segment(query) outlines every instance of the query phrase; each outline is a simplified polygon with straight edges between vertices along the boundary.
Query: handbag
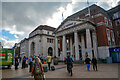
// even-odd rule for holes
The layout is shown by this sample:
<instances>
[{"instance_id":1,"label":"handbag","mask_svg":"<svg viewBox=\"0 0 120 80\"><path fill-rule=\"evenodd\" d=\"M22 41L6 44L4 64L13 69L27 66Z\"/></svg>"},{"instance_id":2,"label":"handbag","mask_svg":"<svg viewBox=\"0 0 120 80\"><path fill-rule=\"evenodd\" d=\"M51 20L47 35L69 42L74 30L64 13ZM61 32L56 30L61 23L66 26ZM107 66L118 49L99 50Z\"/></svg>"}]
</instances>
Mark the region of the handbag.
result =
<instances>
[{"instance_id":1,"label":"handbag","mask_svg":"<svg viewBox=\"0 0 120 80\"><path fill-rule=\"evenodd\" d=\"M43 76L43 80L47 80L44 78L46 78L44 73Z\"/></svg>"}]
</instances>

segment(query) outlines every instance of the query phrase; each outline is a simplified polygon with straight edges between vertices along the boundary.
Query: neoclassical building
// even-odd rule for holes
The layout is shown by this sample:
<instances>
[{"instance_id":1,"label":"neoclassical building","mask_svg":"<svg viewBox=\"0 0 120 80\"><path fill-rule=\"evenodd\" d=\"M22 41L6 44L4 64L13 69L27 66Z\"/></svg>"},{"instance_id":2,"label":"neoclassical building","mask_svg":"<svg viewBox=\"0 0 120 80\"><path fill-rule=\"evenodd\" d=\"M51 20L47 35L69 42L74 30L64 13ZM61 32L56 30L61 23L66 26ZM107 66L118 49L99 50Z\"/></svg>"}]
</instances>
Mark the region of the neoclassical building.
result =
<instances>
[{"instance_id":1,"label":"neoclassical building","mask_svg":"<svg viewBox=\"0 0 120 80\"><path fill-rule=\"evenodd\" d=\"M65 58L69 52L70 53L74 59L74 60L78 61L76 60L85 60L86 55L87 55L91 58L93 57L91 56L96 56L96 57L98 56L97 51L97 47L96 32L96 25L93 23L87 20L81 19L83 20L79 19L80 20L74 19L66 19L65 21L61 23L59 27L56 29L54 33L55 33L56 45L55 43L56 55L58 58L59 56L61 60L64 60L64 56ZM59 43L61 44L58 44Z\"/></svg>"},{"instance_id":2,"label":"neoclassical building","mask_svg":"<svg viewBox=\"0 0 120 80\"><path fill-rule=\"evenodd\" d=\"M28 57L32 55L39 56L39 55L45 57L49 54L52 56L54 56L54 50L55 46L54 48L55 41L54 43L55 39L54 41L55 36L54 36L53 32L55 29L55 28L45 25L41 25L39 26L34 30L30 33L28 38L21 41L20 44L20 55L22 56L26 55Z\"/></svg>"}]
</instances>

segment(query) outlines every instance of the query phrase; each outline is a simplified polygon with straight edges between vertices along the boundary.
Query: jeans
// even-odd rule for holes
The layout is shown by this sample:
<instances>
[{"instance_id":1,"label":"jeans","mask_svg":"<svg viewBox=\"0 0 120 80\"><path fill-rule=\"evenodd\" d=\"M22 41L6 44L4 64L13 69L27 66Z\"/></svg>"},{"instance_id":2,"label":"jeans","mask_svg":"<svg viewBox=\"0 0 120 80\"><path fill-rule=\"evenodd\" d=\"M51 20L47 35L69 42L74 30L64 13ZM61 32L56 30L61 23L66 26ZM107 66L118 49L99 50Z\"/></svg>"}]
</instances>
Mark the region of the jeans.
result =
<instances>
[{"instance_id":1,"label":"jeans","mask_svg":"<svg viewBox=\"0 0 120 80\"><path fill-rule=\"evenodd\" d=\"M30 67L29 72L33 72L32 71L33 62L30 62Z\"/></svg>"},{"instance_id":2,"label":"jeans","mask_svg":"<svg viewBox=\"0 0 120 80\"><path fill-rule=\"evenodd\" d=\"M86 64L87 65L87 69L89 72L90 64Z\"/></svg>"},{"instance_id":3,"label":"jeans","mask_svg":"<svg viewBox=\"0 0 120 80\"><path fill-rule=\"evenodd\" d=\"M97 72L97 64L93 64L93 69L95 72L95 67Z\"/></svg>"},{"instance_id":4,"label":"jeans","mask_svg":"<svg viewBox=\"0 0 120 80\"><path fill-rule=\"evenodd\" d=\"M26 67L26 62L22 62L22 69Z\"/></svg>"},{"instance_id":5,"label":"jeans","mask_svg":"<svg viewBox=\"0 0 120 80\"><path fill-rule=\"evenodd\" d=\"M51 62L48 62L48 65L50 71L50 66Z\"/></svg>"}]
</instances>

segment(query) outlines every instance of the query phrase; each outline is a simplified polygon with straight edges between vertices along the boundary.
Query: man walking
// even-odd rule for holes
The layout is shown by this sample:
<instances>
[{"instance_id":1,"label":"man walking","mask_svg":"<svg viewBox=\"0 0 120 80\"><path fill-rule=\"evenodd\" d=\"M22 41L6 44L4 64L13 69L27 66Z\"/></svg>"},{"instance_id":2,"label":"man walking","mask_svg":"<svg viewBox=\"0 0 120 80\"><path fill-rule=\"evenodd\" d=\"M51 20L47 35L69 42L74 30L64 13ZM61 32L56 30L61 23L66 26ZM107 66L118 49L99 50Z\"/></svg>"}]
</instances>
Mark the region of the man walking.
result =
<instances>
[{"instance_id":1,"label":"man walking","mask_svg":"<svg viewBox=\"0 0 120 80\"><path fill-rule=\"evenodd\" d=\"M92 59L93 67L94 72L96 67L96 72L97 70L97 61L94 55Z\"/></svg>"},{"instance_id":2,"label":"man walking","mask_svg":"<svg viewBox=\"0 0 120 80\"><path fill-rule=\"evenodd\" d=\"M89 71L90 65L91 60L87 54L85 61L87 68L88 72Z\"/></svg>"},{"instance_id":3,"label":"man walking","mask_svg":"<svg viewBox=\"0 0 120 80\"><path fill-rule=\"evenodd\" d=\"M47 57L47 61L49 69L50 71L50 65L52 61L52 56L51 58L50 53Z\"/></svg>"},{"instance_id":4,"label":"man walking","mask_svg":"<svg viewBox=\"0 0 120 80\"><path fill-rule=\"evenodd\" d=\"M18 56L16 56L15 59L15 70L19 69L18 68L19 63L18 60Z\"/></svg>"},{"instance_id":5,"label":"man walking","mask_svg":"<svg viewBox=\"0 0 120 80\"><path fill-rule=\"evenodd\" d=\"M25 55L23 58L22 65L22 69L26 67L26 61L27 59Z\"/></svg>"},{"instance_id":6,"label":"man walking","mask_svg":"<svg viewBox=\"0 0 120 80\"><path fill-rule=\"evenodd\" d=\"M29 59L29 63L30 67L29 72L32 72L32 66L33 64L32 55Z\"/></svg>"}]
</instances>

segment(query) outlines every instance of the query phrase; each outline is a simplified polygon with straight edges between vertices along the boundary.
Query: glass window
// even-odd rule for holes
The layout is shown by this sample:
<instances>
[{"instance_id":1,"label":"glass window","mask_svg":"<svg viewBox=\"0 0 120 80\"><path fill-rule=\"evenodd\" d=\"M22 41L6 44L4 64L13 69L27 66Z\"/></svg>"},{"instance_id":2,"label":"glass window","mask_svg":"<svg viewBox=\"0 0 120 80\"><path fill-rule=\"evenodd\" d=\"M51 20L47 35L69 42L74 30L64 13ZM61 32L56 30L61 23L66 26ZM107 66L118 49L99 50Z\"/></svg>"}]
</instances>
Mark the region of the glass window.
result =
<instances>
[{"instance_id":1,"label":"glass window","mask_svg":"<svg viewBox=\"0 0 120 80\"><path fill-rule=\"evenodd\" d=\"M46 33L49 35L49 32Z\"/></svg>"},{"instance_id":2,"label":"glass window","mask_svg":"<svg viewBox=\"0 0 120 80\"><path fill-rule=\"evenodd\" d=\"M51 39L51 43L53 43L53 39Z\"/></svg>"},{"instance_id":3,"label":"glass window","mask_svg":"<svg viewBox=\"0 0 120 80\"><path fill-rule=\"evenodd\" d=\"M50 42L51 44L51 40L50 38Z\"/></svg>"},{"instance_id":4,"label":"glass window","mask_svg":"<svg viewBox=\"0 0 120 80\"><path fill-rule=\"evenodd\" d=\"M49 43L49 38L47 38L47 42Z\"/></svg>"},{"instance_id":5,"label":"glass window","mask_svg":"<svg viewBox=\"0 0 120 80\"><path fill-rule=\"evenodd\" d=\"M105 23L106 24L108 24L108 21L106 17L104 17Z\"/></svg>"},{"instance_id":6,"label":"glass window","mask_svg":"<svg viewBox=\"0 0 120 80\"><path fill-rule=\"evenodd\" d=\"M109 41L109 46L111 46L111 41Z\"/></svg>"},{"instance_id":7,"label":"glass window","mask_svg":"<svg viewBox=\"0 0 120 80\"><path fill-rule=\"evenodd\" d=\"M119 38L120 36L120 29L118 32L117 30L118 36Z\"/></svg>"},{"instance_id":8,"label":"glass window","mask_svg":"<svg viewBox=\"0 0 120 80\"><path fill-rule=\"evenodd\" d=\"M112 30L111 29L111 33L113 45L115 44L114 34Z\"/></svg>"},{"instance_id":9,"label":"glass window","mask_svg":"<svg viewBox=\"0 0 120 80\"><path fill-rule=\"evenodd\" d=\"M60 40L58 40L58 43L60 43Z\"/></svg>"},{"instance_id":10,"label":"glass window","mask_svg":"<svg viewBox=\"0 0 120 80\"><path fill-rule=\"evenodd\" d=\"M116 26L120 26L120 20L116 20L115 22Z\"/></svg>"},{"instance_id":11,"label":"glass window","mask_svg":"<svg viewBox=\"0 0 120 80\"><path fill-rule=\"evenodd\" d=\"M113 21L109 20L110 26L112 26L112 22Z\"/></svg>"},{"instance_id":12,"label":"glass window","mask_svg":"<svg viewBox=\"0 0 120 80\"><path fill-rule=\"evenodd\" d=\"M110 31L111 30L107 29L107 34L108 40L108 44L111 45L110 35Z\"/></svg>"},{"instance_id":13,"label":"glass window","mask_svg":"<svg viewBox=\"0 0 120 80\"><path fill-rule=\"evenodd\" d=\"M120 16L120 11L113 14L113 19L119 18Z\"/></svg>"}]
</instances>

